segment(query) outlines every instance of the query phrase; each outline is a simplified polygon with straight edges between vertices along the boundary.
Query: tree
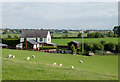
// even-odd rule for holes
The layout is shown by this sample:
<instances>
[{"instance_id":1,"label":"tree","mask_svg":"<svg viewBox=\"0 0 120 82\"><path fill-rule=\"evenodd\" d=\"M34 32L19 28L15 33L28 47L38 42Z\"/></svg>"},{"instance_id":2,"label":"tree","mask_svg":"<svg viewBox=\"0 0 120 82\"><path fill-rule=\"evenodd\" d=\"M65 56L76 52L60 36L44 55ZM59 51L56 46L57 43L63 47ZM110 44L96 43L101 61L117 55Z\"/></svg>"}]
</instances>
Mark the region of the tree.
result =
<instances>
[{"instance_id":1,"label":"tree","mask_svg":"<svg viewBox=\"0 0 120 82\"><path fill-rule=\"evenodd\" d=\"M72 53L75 54L76 54L76 50L74 45L72 43L71 47Z\"/></svg>"},{"instance_id":2,"label":"tree","mask_svg":"<svg viewBox=\"0 0 120 82\"><path fill-rule=\"evenodd\" d=\"M114 34L113 37L118 37L118 35L116 34Z\"/></svg>"},{"instance_id":3,"label":"tree","mask_svg":"<svg viewBox=\"0 0 120 82\"><path fill-rule=\"evenodd\" d=\"M18 38L17 34L16 36L15 34L14 38Z\"/></svg>"},{"instance_id":4,"label":"tree","mask_svg":"<svg viewBox=\"0 0 120 82\"><path fill-rule=\"evenodd\" d=\"M106 41L101 41L100 43L103 45L107 44L106 43Z\"/></svg>"},{"instance_id":5,"label":"tree","mask_svg":"<svg viewBox=\"0 0 120 82\"><path fill-rule=\"evenodd\" d=\"M76 37L81 38L82 33L79 32L78 36Z\"/></svg>"},{"instance_id":6,"label":"tree","mask_svg":"<svg viewBox=\"0 0 120 82\"><path fill-rule=\"evenodd\" d=\"M65 38L68 38L68 33L66 33L65 36Z\"/></svg>"},{"instance_id":7,"label":"tree","mask_svg":"<svg viewBox=\"0 0 120 82\"><path fill-rule=\"evenodd\" d=\"M51 38L54 38L54 36L55 35L51 34Z\"/></svg>"},{"instance_id":8,"label":"tree","mask_svg":"<svg viewBox=\"0 0 120 82\"><path fill-rule=\"evenodd\" d=\"M96 43L92 44L94 45L94 50L104 50L104 46L100 43Z\"/></svg>"},{"instance_id":9,"label":"tree","mask_svg":"<svg viewBox=\"0 0 120 82\"><path fill-rule=\"evenodd\" d=\"M105 50L112 51L114 51L116 49L116 45L113 43L109 43L105 44Z\"/></svg>"},{"instance_id":10,"label":"tree","mask_svg":"<svg viewBox=\"0 0 120 82\"><path fill-rule=\"evenodd\" d=\"M113 30L115 34L118 34L116 35L120 36L120 26L115 26Z\"/></svg>"},{"instance_id":11,"label":"tree","mask_svg":"<svg viewBox=\"0 0 120 82\"><path fill-rule=\"evenodd\" d=\"M11 35L7 35L8 38L12 38L12 36Z\"/></svg>"},{"instance_id":12,"label":"tree","mask_svg":"<svg viewBox=\"0 0 120 82\"><path fill-rule=\"evenodd\" d=\"M95 36L95 34L93 33L88 33L87 36L89 38L94 38Z\"/></svg>"},{"instance_id":13,"label":"tree","mask_svg":"<svg viewBox=\"0 0 120 82\"><path fill-rule=\"evenodd\" d=\"M114 35L115 34L111 31L108 32L108 37L113 37Z\"/></svg>"},{"instance_id":14,"label":"tree","mask_svg":"<svg viewBox=\"0 0 120 82\"><path fill-rule=\"evenodd\" d=\"M95 33L95 38L101 38L101 34L98 32Z\"/></svg>"},{"instance_id":15,"label":"tree","mask_svg":"<svg viewBox=\"0 0 120 82\"><path fill-rule=\"evenodd\" d=\"M85 50L88 51L92 51L94 46L93 45L92 43L86 43L85 46Z\"/></svg>"}]
</instances>

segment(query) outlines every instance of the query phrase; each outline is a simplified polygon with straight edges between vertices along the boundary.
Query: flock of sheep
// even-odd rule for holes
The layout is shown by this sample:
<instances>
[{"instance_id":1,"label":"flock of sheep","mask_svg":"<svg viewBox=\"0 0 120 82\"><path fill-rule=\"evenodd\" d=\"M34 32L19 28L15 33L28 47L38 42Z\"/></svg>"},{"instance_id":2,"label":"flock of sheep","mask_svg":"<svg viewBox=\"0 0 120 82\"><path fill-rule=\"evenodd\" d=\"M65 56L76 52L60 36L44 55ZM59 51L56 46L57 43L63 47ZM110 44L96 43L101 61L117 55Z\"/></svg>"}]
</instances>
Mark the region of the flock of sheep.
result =
<instances>
[{"instance_id":1,"label":"flock of sheep","mask_svg":"<svg viewBox=\"0 0 120 82\"><path fill-rule=\"evenodd\" d=\"M15 56L10 54L9 53L8 58L13 58L14 60ZM57 65L55 61L52 65L55 66ZM30 60L30 57L27 57L26 60ZM69 67L72 69L74 69L74 66ZM32 58L35 58L35 55L32 55ZM59 64L59 67L62 67L62 64ZM83 63L83 61L81 60L78 62Z\"/></svg>"}]
</instances>

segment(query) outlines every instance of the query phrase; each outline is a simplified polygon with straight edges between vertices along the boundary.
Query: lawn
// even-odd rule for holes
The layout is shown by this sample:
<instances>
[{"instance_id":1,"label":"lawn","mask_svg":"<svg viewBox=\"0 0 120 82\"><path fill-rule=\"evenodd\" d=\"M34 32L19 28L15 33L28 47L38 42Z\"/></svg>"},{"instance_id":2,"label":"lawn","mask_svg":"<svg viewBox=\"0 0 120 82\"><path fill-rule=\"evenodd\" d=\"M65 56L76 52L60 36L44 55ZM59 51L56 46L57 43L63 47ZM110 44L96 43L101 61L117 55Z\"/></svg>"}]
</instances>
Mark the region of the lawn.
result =
<instances>
[{"instance_id":1,"label":"lawn","mask_svg":"<svg viewBox=\"0 0 120 82\"><path fill-rule=\"evenodd\" d=\"M97 43L103 40L103 41L110 42L117 44L118 42L118 38L84 38L84 42L91 43ZM81 39L77 38L74 39L75 38L73 38L71 39L52 39L52 43L55 43L59 45L67 45L68 42L73 41L77 41L81 43L82 43L82 39L80 38Z\"/></svg>"},{"instance_id":2,"label":"lawn","mask_svg":"<svg viewBox=\"0 0 120 82\"><path fill-rule=\"evenodd\" d=\"M118 78L118 56L116 55L102 56L98 55L92 56L88 56L74 55L76 56L69 54L57 54L34 51L18 50L3 49L2 52L2 79L5 80L117 80ZM16 58L15 59L11 59L7 58L8 54L11 54L16 56ZM26 57L30 56L35 55L36 57L35 59L31 58L30 60L26 60ZM57 63L57 66L52 66L53 61ZM70 67L72 64L75 68L76 69L71 69ZM62 63L63 65L63 67L59 67L58 64L59 64ZM81 60L85 63L79 63L79 60Z\"/></svg>"}]
</instances>

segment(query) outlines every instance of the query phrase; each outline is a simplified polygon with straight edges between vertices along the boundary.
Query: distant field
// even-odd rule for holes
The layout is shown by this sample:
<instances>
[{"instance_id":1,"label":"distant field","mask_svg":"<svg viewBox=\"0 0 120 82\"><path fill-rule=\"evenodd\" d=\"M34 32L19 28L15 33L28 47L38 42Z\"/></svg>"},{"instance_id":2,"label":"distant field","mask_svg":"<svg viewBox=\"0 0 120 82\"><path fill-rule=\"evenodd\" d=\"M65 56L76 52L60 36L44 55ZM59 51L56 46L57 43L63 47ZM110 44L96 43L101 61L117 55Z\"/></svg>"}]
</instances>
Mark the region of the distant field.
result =
<instances>
[{"instance_id":1,"label":"distant field","mask_svg":"<svg viewBox=\"0 0 120 82\"><path fill-rule=\"evenodd\" d=\"M12 36L13 39L15 35L17 35L19 38L21 34L6 34L2 34L2 38L7 38L8 35Z\"/></svg>"},{"instance_id":2,"label":"distant field","mask_svg":"<svg viewBox=\"0 0 120 82\"><path fill-rule=\"evenodd\" d=\"M118 38L84 38L84 42L93 43L97 43L103 40L103 41L115 43L117 44L118 42ZM67 45L68 42L73 41L74 41L74 40L79 42L82 43L82 39L80 38L81 39L76 38L74 39L52 39L52 43L55 43L59 45Z\"/></svg>"},{"instance_id":3,"label":"distant field","mask_svg":"<svg viewBox=\"0 0 120 82\"><path fill-rule=\"evenodd\" d=\"M59 54L47 53L43 52L33 51L17 50L3 49L2 52L2 79L5 80L118 80L118 55L101 56L99 55L91 56L93 57L88 56L74 55L76 56L69 54ZM14 59L9 59L7 58L8 54L11 54L16 56L16 58ZM35 55L36 57L35 59L31 58L30 60L26 60L26 57L30 56ZM52 66L53 61L57 63L57 66ZM70 67L72 64L75 68L76 69L71 69ZM61 68L58 66L61 62L63 65ZM81 60L85 63L79 63L79 60Z\"/></svg>"}]
</instances>

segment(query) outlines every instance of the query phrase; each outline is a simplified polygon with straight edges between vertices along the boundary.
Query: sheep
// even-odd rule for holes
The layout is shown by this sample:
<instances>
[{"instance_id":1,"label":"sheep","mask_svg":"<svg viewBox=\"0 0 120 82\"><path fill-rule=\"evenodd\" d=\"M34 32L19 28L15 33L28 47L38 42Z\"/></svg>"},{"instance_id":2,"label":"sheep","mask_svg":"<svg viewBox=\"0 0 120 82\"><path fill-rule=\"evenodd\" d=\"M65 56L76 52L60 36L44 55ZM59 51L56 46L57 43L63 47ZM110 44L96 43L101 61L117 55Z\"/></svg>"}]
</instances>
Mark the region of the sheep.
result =
<instances>
[{"instance_id":1,"label":"sheep","mask_svg":"<svg viewBox=\"0 0 120 82\"><path fill-rule=\"evenodd\" d=\"M53 66L58 64L54 63L53 62Z\"/></svg>"},{"instance_id":2,"label":"sheep","mask_svg":"<svg viewBox=\"0 0 120 82\"><path fill-rule=\"evenodd\" d=\"M31 59L29 58L31 57L27 57L27 60Z\"/></svg>"},{"instance_id":3,"label":"sheep","mask_svg":"<svg viewBox=\"0 0 120 82\"><path fill-rule=\"evenodd\" d=\"M12 57L11 53L9 56L8 54L8 58L11 58Z\"/></svg>"},{"instance_id":4,"label":"sheep","mask_svg":"<svg viewBox=\"0 0 120 82\"><path fill-rule=\"evenodd\" d=\"M34 54L33 56L32 54L32 58L35 58Z\"/></svg>"},{"instance_id":5,"label":"sheep","mask_svg":"<svg viewBox=\"0 0 120 82\"><path fill-rule=\"evenodd\" d=\"M62 64L59 64L59 67L62 67Z\"/></svg>"},{"instance_id":6,"label":"sheep","mask_svg":"<svg viewBox=\"0 0 120 82\"><path fill-rule=\"evenodd\" d=\"M71 66L71 69L74 69L74 66Z\"/></svg>"},{"instance_id":7,"label":"sheep","mask_svg":"<svg viewBox=\"0 0 120 82\"><path fill-rule=\"evenodd\" d=\"M84 62L80 60L80 63L82 63Z\"/></svg>"},{"instance_id":8,"label":"sheep","mask_svg":"<svg viewBox=\"0 0 120 82\"><path fill-rule=\"evenodd\" d=\"M14 59L15 57L13 54L12 58Z\"/></svg>"}]
</instances>

